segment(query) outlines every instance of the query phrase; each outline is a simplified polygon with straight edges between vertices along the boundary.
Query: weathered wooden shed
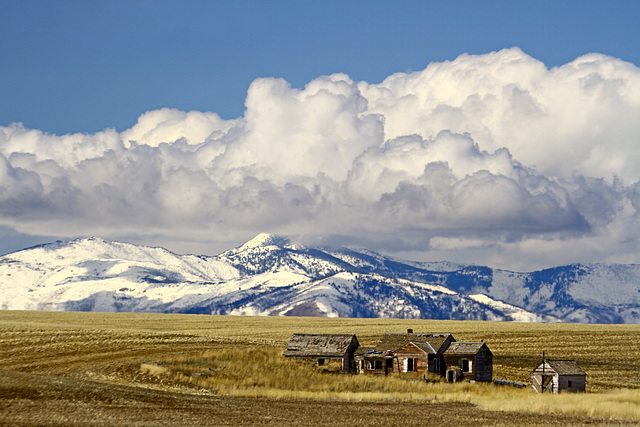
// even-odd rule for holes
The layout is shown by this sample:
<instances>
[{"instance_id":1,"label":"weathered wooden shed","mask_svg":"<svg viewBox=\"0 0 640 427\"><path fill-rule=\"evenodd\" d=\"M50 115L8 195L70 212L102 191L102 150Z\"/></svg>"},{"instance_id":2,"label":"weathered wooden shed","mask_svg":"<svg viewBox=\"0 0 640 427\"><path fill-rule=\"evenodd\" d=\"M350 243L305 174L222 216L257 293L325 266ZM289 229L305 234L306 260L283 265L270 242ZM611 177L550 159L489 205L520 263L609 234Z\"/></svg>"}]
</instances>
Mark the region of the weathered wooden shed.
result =
<instances>
[{"instance_id":1,"label":"weathered wooden shed","mask_svg":"<svg viewBox=\"0 0 640 427\"><path fill-rule=\"evenodd\" d=\"M466 380L483 381L492 381L493 373L493 356L485 342L453 342L444 353L444 361L447 368L447 376L451 372L451 368L460 368L462 379Z\"/></svg>"},{"instance_id":2,"label":"weathered wooden shed","mask_svg":"<svg viewBox=\"0 0 640 427\"><path fill-rule=\"evenodd\" d=\"M585 392L586 386L586 372L573 360L545 359L531 372L531 381L533 390L539 393L559 393L560 391L573 392Z\"/></svg>"},{"instance_id":3,"label":"weathered wooden shed","mask_svg":"<svg viewBox=\"0 0 640 427\"><path fill-rule=\"evenodd\" d=\"M369 374L408 373L425 373L430 372L444 375L444 363L442 355L448 346L455 341L451 334L426 333L415 333L411 332L404 333L388 333L383 336L375 347L366 351L358 351L355 358L357 363L359 373Z\"/></svg>"},{"instance_id":4,"label":"weathered wooden shed","mask_svg":"<svg viewBox=\"0 0 640 427\"><path fill-rule=\"evenodd\" d=\"M354 334L293 334L283 355L286 357L309 359L317 359L319 364L324 364L325 360L342 360L342 370L345 372L355 371L354 353L359 346L357 338Z\"/></svg>"}]
</instances>

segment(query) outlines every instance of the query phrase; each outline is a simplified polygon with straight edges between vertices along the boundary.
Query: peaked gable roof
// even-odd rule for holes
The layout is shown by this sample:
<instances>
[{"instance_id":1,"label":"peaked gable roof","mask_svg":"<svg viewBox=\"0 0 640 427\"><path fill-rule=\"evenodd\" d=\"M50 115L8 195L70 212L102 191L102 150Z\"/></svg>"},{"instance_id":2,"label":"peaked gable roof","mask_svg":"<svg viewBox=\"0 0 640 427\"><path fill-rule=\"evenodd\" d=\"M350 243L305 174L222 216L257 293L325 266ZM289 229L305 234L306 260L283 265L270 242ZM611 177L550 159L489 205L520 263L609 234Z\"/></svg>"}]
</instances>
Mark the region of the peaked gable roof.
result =
<instances>
[{"instance_id":1,"label":"peaked gable roof","mask_svg":"<svg viewBox=\"0 0 640 427\"><path fill-rule=\"evenodd\" d=\"M484 342L453 342L445 351L446 354L464 354L466 355L477 354L484 345L490 353L490 351Z\"/></svg>"},{"instance_id":2,"label":"peaked gable roof","mask_svg":"<svg viewBox=\"0 0 640 427\"><path fill-rule=\"evenodd\" d=\"M451 334L435 333L386 333L379 341L375 348L376 351L383 351L390 350L394 352L405 346L411 342L416 343L429 343L436 353L444 351L447 342L451 341L455 341Z\"/></svg>"},{"instance_id":3,"label":"peaked gable roof","mask_svg":"<svg viewBox=\"0 0 640 427\"><path fill-rule=\"evenodd\" d=\"M416 347L421 350L427 354L437 354L437 350L435 350L433 346L428 342L417 342L411 341L410 344Z\"/></svg>"},{"instance_id":4,"label":"peaked gable roof","mask_svg":"<svg viewBox=\"0 0 640 427\"><path fill-rule=\"evenodd\" d=\"M358 342L355 334L293 334L289 342L286 350L283 354L290 357L341 357L352 347L353 350L358 347Z\"/></svg>"},{"instance_id":5,"label":"peaked gable roof","mask_svg":"<svg viewBox=\"0 0 640 427\"><path fill-rule=\"evenodd\" d=\"M579 367L577 363L573 360L546 359L532 372L542 372L543 363L546 363L545 370L549 369L554 371L560 375L579 376L586 375L586 373L583 369Z\"/></svg>"}]
</instances>

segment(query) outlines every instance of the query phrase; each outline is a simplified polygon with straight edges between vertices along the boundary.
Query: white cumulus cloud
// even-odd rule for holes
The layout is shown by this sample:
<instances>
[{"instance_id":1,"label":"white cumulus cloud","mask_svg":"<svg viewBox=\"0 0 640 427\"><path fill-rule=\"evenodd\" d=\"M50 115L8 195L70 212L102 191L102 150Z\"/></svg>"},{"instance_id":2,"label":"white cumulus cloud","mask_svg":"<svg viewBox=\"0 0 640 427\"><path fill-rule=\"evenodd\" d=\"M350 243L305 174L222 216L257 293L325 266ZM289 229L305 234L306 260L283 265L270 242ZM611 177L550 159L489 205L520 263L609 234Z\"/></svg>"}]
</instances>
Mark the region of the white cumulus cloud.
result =
<instances>
[{"instance_id":1,"label":"white cumulus cloud","mask_svg":"<svg viewBox=\"0 0 640 427\"><path fill-rule=\"evenodd\" d=\"M343 74L318 77L299 90L280 78L257 78L248 89L245 115L233 120L222 120L216 113L162 109L144 113L132 128L119 133L111 128L94 134L51 135L16 123L0 128L0 229L4 234L66 237L98 234L108 238L127 238L189 252L215 252L264 231L285 234L305 240L361 245L423 260L445 259L518 269L527 269L576 261L639 262L638 209L640 205L640 68L601 54L590 54L551 70L516 48L480 55L462 55L454 61L431 64L423 71L394 74L378 85L355 81Z\"/></svg>"}]
</instances>

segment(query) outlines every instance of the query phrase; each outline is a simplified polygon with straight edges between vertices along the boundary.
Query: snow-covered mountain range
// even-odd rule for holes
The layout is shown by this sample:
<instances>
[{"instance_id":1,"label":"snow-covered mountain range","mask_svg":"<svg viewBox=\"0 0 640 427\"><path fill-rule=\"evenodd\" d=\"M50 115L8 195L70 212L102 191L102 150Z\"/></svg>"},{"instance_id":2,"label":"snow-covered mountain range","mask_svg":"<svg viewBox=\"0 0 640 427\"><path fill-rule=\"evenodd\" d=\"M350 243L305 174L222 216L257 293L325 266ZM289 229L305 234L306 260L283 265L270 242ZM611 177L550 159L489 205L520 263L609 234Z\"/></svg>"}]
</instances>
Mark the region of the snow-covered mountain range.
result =
<instances>
[{"instance_id":1,"label":"snow-covered mountain range","mask_svg":"<svg viewBox=\"0 0 640 427\"><path fill-rule=\"evenodd\" d=\"M520 273L475 266L457 265L449 263L417 263L386 257L370 251L341 248L304 247L277 236L262 234L243 245L216 256L177 255L164 249L89 238L37 246L0 257L0 309L191 313L211 314L413 318L576 322L595 323L640 323L640 265L600 264L576 264L528 273Z\"/></svg>"}]
</instances>

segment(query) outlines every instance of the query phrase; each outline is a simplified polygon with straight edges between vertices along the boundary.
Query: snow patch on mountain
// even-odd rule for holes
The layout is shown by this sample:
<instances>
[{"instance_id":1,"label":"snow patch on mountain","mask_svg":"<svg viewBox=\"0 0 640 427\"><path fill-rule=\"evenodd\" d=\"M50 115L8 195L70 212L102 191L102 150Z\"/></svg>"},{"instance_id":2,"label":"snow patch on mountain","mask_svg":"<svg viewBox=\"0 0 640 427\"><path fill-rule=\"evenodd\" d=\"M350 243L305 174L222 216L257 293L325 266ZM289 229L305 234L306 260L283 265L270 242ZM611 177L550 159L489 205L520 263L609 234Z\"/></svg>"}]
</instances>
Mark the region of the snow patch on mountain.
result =
<instances>
[{"instance_id":1,"label":"snow patch on mountain","mask_svg":"<svg viewBox=\"0 0 640 427\"><path fill-rule=\"evenodd\" d=\"M588 302L594 300L601 301L604 305L623 304L629 304L640 305L640 265L603 264L583 264L579 267L586 269L585 274L580 275L574 286L571 287L568 292L576 301ZM637 285L635 286L618 286L622 283L629 283Z\"/></svg>"},{"instance_id":2,"label":"snow patch on mountain","mask_svg":"<svg viewBox=\"0 0 640 427\"><path fill-rule=\"evenodd\" d=\"M555 318L547 316L547 317L528 312L520 308L499 301L493 300L485 295L480 294L476 295L469 295L470 298L478 302L498 310L506 314L510 317L510 320L521 322L535 322L556 321L560 321Z\"/></svg>"}]
</instances>

